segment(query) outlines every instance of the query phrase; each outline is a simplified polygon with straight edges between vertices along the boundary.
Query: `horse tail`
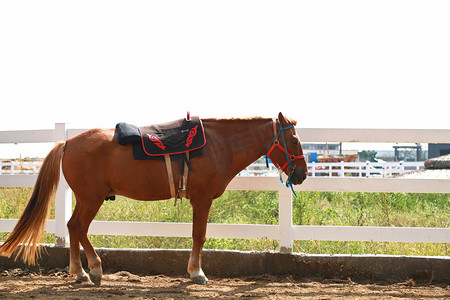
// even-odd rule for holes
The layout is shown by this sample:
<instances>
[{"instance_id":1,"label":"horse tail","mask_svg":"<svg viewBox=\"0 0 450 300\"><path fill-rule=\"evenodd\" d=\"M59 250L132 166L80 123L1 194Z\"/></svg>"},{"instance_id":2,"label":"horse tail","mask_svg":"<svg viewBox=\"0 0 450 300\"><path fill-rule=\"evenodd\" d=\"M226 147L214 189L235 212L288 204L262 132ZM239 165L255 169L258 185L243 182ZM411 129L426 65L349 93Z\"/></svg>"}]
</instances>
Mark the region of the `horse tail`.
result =
<instances>
[{"instance_id":1,"label":"horse tail","mask_svg":"<svg viewBox=\"0 0 450 300\"><path fill-rule=\"evenodd\" d=\"M35 264L36 256L40 258L40 249L36 248L45 230L47 218L51 200L59 183L61 159L62 159L65 146L65 142L58 142L56 145L45 158L40 171L31 197L17 224L5 242L0 247L0 255L10 257L13 252L18 248L19 244L22 243L16 256L22 255L23 261L31 265Z\"/></svg>"}]
</instances>

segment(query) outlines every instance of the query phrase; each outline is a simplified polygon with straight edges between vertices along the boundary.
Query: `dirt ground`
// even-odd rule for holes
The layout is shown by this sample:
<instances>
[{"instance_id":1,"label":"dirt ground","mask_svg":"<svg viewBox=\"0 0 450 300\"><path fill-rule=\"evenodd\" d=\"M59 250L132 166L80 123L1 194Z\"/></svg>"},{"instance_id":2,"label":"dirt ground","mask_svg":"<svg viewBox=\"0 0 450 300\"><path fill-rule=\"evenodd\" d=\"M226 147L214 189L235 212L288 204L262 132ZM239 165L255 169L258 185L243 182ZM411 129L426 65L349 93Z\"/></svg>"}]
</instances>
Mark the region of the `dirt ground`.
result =
<instances>
[{"instance_id":1,"label":"dirt ground","mask_svg":"<svg viewBox=\"0 0 450 300\"><path fill-rule=\"evenodd\" d=\"M0 270L0 299L73 299L206 299L210 298L229 299L243 298L250 299L383 299L393 299L397 298L406 299L450 299L450 283L416 282L412 280L394 283L369 283L355 282L350 279L307 279L288 276L249 276L234 278L211 278L207 285L203 286L194 284L185 276L167 276L163 275L139 276L123 271L104 275L101 286L95 286L91 283L76 283L73 277L64 270L56 269L38 273L20 269Z\"/></svg>"}]
</instances>

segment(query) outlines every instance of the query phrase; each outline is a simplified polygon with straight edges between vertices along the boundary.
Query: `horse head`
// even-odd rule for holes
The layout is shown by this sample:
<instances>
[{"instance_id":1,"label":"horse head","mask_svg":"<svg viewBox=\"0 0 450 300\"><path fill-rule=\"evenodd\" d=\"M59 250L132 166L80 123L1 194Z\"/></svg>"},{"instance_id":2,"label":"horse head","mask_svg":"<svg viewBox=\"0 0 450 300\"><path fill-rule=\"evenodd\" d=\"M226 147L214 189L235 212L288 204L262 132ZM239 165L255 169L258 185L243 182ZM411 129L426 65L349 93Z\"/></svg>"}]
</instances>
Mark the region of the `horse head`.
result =
<instances>
[{"instance_id":1,"label":"horse head","mask_svg":"<svg viewBox=\"0 0 450 300\"><path fill-rule=\"evenodd\" d=\"M301 184L306 179L308 171L306 161L301 144L300 140L296 132L295 126L297 123L295 120L284 117L282 113L280 112L276 123L274 123L274 131L275 137L267 149L267 157L270 157L275 166L280 169L288 176L287 185L295 184L293 185Z\"/></svg>"}]
</instances>

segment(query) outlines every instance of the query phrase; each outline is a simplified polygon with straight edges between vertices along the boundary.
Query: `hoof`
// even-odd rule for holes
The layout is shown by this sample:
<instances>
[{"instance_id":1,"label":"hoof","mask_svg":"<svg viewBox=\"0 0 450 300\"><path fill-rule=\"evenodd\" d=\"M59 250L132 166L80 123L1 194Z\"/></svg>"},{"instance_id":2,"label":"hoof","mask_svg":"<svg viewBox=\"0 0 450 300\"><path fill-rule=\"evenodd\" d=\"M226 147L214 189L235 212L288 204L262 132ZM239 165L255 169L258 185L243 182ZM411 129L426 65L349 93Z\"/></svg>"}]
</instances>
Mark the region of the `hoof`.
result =
<instances>
[{"instance_id":1,"label":"hoof","mask_svg":"<svg viewBox=\"0 0 450 300\"><path fill-rule=\"evenodd\" d=\"M91 269L89 273L90 280L97 286L99 286L101 284L102 276L102 269L100 268L96 268L98 269Z\"/></svg>"},{"instance_id":2,"label":"hoof","mask_svg":"<svg viewBox=\"0 0 450 300\"><path fill-rule=\"evenodd\" d=\"M205 285L207 283L208 279L205 275L202 270L194 272L190 276L191 280L198 284Z\"/></svg>"},{"instance_id":3,"label":"hoof","mask_svg":"<svg viewBox=\"0 0 450 300\"><path fill-rule=\"evenodd\" d=\"M89 273L89 277L92 282L93 283L97 286L99 286L101 284L102 276L100 275L95 275L91 273Z\"/></svg>"},{"instance_id":4,"label":"hoof","mask_svg":"<svg viewBox=\"0 0 450 300\"><path fill-rule=\"evenodd\" d=\"M196 284L205 285L207 283L208 279L206 276L197 276L192 278L191 278Z\"/></svg>"}]
</instances>

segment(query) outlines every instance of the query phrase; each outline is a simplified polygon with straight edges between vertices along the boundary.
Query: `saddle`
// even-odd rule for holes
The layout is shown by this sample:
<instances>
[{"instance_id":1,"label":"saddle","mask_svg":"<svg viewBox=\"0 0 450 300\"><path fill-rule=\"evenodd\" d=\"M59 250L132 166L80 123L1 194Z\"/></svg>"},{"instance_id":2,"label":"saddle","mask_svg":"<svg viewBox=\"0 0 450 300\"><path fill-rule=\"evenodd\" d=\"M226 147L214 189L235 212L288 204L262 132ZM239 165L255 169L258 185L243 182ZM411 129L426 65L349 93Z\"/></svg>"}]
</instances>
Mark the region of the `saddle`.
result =
<instances>
[{"instance_id":1,"label":"saddle","mask_svg":"<svg viewBox=\"0 0 450 300\"><path fill-rule=\"evenodd\" d=\"M140 127L127 123L121 122L116 125L116 131L119 145L132 144L133 154L134 159L139 160L146 160L150 159L157 160L165 160L169 181L171 196L175 198L175 205L177 199L186 196L186 188L188 173L191 169L189 162L189 158L195 157L203 154L203 148L206 143L206 138L202 122L200 118L196 116L191 118L188 112L188 118L166 123ZM175 193L174 181L171 164L171 160L181 160L180 167L180 179L178 193Z\"/></svg>"}]
</instances>

